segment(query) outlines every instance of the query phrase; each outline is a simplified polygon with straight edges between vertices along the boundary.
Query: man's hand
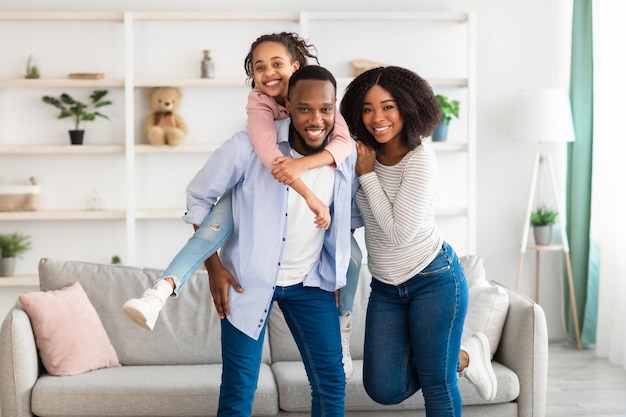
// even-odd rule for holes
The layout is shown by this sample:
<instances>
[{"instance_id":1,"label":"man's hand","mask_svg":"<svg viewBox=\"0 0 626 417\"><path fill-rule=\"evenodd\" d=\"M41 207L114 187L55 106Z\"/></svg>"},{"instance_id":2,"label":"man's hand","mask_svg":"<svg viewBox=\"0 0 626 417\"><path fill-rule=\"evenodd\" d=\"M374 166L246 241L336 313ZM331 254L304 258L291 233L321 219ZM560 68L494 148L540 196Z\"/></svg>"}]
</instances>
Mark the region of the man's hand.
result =
<instances>
[{"instance_id":1,"label":"man's hand","mask_svg":"<svg viewBox=\"0 0 626 417\"><path fill-rule=\"evenodd\" d=\"M243 289L229 271L222 265L216 252L204 262L208 272L210 289L216 310L220 318L223 319L230 314L228 299L228 290L231 285L238 293L243 293Z\"/></svg>"},{"instance_id":2,"label":"man's hand","mask_svg":"<svg viewBox=\"0 0 626 417\"><path fill-rule=\"evenodd\" d=\"M294 158L282 156L275 159L274 162L275 167L272 170L272 174L276 180L286 185L290 185L294 181L300 178L305 171L309 169L305 158Z\"/></svg>"},{"instance_id":3,"label":"man's hand","mask_svg":"<svg viewBox=\"0 0 626 417\"><path fill-rule=\"evenodd\" d=\"M376 156L374 149L370 147L359 141L356 142L357 156L357 160L355 170L357 175L360 176L373 171L375 166Z\"/></svg>"}]
</instances>

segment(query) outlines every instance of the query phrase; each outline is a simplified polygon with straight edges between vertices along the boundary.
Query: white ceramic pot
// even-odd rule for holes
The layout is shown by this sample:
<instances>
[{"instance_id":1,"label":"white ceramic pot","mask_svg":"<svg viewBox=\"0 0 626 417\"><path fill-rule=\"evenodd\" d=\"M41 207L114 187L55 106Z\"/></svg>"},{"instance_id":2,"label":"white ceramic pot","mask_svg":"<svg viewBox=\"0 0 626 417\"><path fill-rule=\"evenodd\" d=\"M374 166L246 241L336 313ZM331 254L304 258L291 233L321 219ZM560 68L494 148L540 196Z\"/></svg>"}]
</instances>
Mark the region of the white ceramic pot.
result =
<instances>
[{"instance_id":1,"label":"white ceramic pot","mask_svg":"<svg viewBox=\"0 0 626 417\"><path fill-rule=\"evenodd\" d=\"M536 245L548 245L551 243L552 235L552 225L546 225L542 226L533 226L534 237Z\"/></svg>"},{"instance_id":2,"label":"white ceramic pot","mask_svg":"<svg viewBox=\"0 0 626 417\"><path fill-rule=\"evenodd\" d=\"M0 277L11 277L15 275L15 258L0 258Z\"/></svg>"}]
</instances>

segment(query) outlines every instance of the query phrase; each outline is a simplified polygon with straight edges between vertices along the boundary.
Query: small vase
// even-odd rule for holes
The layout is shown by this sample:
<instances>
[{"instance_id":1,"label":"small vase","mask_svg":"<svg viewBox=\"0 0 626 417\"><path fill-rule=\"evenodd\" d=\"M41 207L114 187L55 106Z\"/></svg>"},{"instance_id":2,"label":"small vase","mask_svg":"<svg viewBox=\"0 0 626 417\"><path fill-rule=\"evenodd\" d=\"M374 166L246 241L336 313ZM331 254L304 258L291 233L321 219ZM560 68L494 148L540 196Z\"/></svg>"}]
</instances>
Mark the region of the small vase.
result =
<instances>
[{"instance_id":1,"label":"small vase","mask_svg":"<svg viewBox=\"0 0 626 417\"><path fill-rule=\"evenodd\" d=\"M438 141L447 141L448 126L450 126L444 123L440 123L434 130L432 133L432 140L437 142Z\"/></svg>"},{"instance_id":2,"label":"small vase","mask_svg":"<svg viewBox=\"0 0 626 417\"><path fill-rule=\"evenodd\" d=\"M542 246L543 245L548 245L551 243L552 233L552 225L545 225L541 226L533 226L533 232L536 245Z\"/></svg>"},{"instance_id":3,"label":"small vase","mask_svg":"<svg viewBox=\"0 0 626 417\"><path fill-rule=\"evenodd\" d=\"M70 130L69 133L70 137L70 141L72 145L82 145L83 143L84 130Z\"/></svg>"},{"instance_id":4,"label":"small vase","mask_svg":"<svg viewBox=\"0 0 626 417\"><path fill-rule=\"evenodd\" d=\"M15 274L15 258L0 258L0 277L13 277Z\"/></svg>"}]
</instances>

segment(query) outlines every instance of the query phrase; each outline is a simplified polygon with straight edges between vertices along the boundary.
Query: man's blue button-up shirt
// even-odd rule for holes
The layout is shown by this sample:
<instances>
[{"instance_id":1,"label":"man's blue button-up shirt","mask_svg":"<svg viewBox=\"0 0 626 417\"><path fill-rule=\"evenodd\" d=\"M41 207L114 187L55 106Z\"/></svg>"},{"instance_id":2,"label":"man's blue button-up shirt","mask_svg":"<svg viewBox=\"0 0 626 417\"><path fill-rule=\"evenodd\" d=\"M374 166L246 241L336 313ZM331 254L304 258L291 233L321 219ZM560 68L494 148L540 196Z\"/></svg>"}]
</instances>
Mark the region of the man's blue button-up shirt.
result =
<instances>
[{"instance_id":1,"label":"man's blue button-up shirt","mask_svg":"<svg viewBox=\"0 0 626 417\"><path fill-rule=\"evenodd\" d=\"M187 212L183 219L189 224L200 224L218 198L227 190L232 188L234 232L230 240L223 246L220 255L223 264L233 275L244 289L244 293L237 293L231 288L229 292L230 322L237 328L254 339L258 338L267 318L286 242L288 187L275 180L272 175L255 154L247 130L236 134L219 147L193 179L187 189ZM331 225L325 233L324 243L319 260L305 279L303 285L333 291L344 286L350 256L351 230L362 226L362 219L353 201L353 196L358 186L358 179L354 173L356 154L355 150L335 171L333 202L330 207ZM276 122L279 148L283 154L289 155L289 144L290 118Z\"/></svg>"}]
</instances>

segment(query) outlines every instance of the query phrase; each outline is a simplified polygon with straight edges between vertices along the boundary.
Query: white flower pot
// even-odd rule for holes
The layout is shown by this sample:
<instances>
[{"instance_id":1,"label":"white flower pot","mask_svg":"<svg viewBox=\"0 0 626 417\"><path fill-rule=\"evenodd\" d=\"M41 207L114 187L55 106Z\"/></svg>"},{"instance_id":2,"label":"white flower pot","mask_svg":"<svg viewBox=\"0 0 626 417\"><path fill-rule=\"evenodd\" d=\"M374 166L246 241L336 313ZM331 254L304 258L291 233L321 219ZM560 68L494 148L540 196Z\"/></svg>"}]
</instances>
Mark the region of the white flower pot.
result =
<instances>
[{"instance_id":1,"label":"white flower pot","mask_svg":"<svg viewBox=\"0 0 626 417\"><path fill-rule=\"evenodd\" d=\"M0 258L0 277L13 277L15 274L15 258Z\"/></svg>"},{"instance_id":2,"label":"white flower pot","mask_svg":"<svg viewBox=\"0 0 626 417\"><path fill-rule=\"evenodd\" d=\"M533 226L534 237L536 245L548 245L551 243L552 235L552 225L546 225L542 226Z\"/></svg>"}]
</instances>

